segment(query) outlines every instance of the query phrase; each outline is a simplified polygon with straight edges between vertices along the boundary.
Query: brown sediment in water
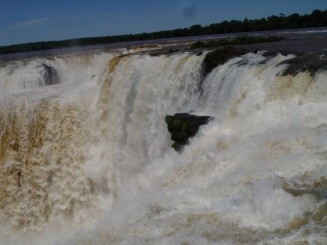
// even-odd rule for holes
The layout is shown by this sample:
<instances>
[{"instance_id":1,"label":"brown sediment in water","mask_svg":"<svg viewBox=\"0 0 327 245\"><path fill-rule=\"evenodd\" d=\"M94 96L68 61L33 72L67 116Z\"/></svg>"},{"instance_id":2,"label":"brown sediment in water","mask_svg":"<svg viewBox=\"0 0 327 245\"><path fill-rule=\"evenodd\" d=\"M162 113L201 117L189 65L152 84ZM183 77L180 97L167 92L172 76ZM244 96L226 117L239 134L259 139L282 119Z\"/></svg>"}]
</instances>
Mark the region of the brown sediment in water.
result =
<instances>
[{"instance_id":1,"label":"brown sediment in water","mask_svg":"<svg viewBox=\"0 0 327 245\"><path fill-rule=\"evenodd\" d=\"M82 148L77 150L85 140L82 125L86 118L86 113L81 107L73 103L62 104L55 100L45 100L35 105L31 105L22 98L11 104L1 104L1 117L3 121L0 126L0 210L1 216L11 221L12 226L19 229L25 227L36 227L44 222L51 221L54 217L63 216L68 220L74 218L74 213L81 207L90 205L91 199L87 198L92 192L92 182L85 176L82 166L85 161L85 157ZM74 193L79 193L86 197L82 199L76 197Z\"/></svg>"}]
</instances>

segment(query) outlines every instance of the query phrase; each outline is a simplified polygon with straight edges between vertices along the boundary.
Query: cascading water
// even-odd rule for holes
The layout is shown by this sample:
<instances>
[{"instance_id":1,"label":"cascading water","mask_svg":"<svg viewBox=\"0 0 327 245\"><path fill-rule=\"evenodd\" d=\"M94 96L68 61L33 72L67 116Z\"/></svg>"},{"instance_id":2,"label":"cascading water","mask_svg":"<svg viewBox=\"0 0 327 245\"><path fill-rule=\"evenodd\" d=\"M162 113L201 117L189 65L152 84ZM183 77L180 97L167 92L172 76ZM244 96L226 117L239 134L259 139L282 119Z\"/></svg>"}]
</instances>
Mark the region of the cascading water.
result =
<instances>
[{"instance_id":1,"label":"cascading water","mask_svg":"<svg viewBox=\"0 0 327 245\"><path fill-rule=\"evenodd\" d=\"M230 60L203 78L202 63L204 56L185 52L168 55L151 56L146 53L123 55L118 52L39 58L13 62L0 66L0 234L2 244L229 244L325 244L327 240L327 208L326 204L327 168L326 158L327 146L327 97L326 70L312 74L302 71L296 75L281 75L287 66L280 63L293 57L278 55L268 58L261 53L250 53ZM215 118L200 128L199 132L179 154L170 147L171 143L164 117L179 112L191 112L197 115L208 115ZM49 86L49 68L56 72L59 84Z\"/></svg>"}]
</instances>

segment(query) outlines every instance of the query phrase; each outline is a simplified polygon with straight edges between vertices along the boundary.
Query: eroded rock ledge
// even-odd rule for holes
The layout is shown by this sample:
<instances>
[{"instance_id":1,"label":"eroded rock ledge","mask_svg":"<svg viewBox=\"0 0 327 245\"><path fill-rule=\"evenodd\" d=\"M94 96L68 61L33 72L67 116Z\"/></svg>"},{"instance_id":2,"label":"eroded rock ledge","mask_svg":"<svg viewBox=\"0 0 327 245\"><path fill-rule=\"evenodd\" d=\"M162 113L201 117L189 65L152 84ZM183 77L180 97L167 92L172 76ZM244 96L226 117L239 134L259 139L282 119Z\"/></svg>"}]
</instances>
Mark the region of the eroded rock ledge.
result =
<instances>
[{"instance_id":1,"label":"eroded rock ledge","mask_svg":"<svg viewBox=\"0 0 327 245\"><path fill-rule=\"evenodd\" d=\"M172 116L170 115L165 116L165 121L167 125L168 131L170 132L172 141L174 141L175 142L171 145L176 151L180 151L185 144L186 146L189 142L189 137L194 137L197 133L199 129L199 127L208 123L212 118L211 116L202 116L192 115L188 113L178 113Z\"/></svg>"},{"instance_id":2,"label":"eroded rock ledge","mask_svg":"<svg viewBox=\"0 0 327 245\"><path fill-rule=\"evenodd\" d=\"M321 51L319 52L311 53L300 55L294 58L285 61L280 64L288 64L288 68L284 71L282 75L293 75L293 76L300 72L308 72L312 75L319 71L327 69L327 51Z\"/></svg>"}]
</instances>

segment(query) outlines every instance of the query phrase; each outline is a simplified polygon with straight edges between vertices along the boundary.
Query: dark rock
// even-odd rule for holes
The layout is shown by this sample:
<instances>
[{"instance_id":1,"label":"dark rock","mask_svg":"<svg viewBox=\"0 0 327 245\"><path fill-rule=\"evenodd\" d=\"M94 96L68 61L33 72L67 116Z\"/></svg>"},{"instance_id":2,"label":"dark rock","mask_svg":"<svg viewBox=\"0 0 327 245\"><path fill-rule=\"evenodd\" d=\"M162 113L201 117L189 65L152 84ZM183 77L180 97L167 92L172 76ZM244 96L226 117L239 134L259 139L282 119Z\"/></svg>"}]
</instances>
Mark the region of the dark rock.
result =
<instances>
[{"instance_id":1,"label":"dark rock","mask_svg":"<svg viewBox=\"0 0 327 245\"><path fill-rule=\"evenodd\" d=\"M197 56L201 56L203 53L203 51L199 50L194 54Z\"/></svg>"},{"instance_id":2,"label":"dark rock","mask_svg":"<svg viewBox=\"0 0 327 245\"><path fill-rule=\"evenodd\" d=\"M289 65L282 75L295 75L300 72L304 72L306 71L313 75L320 70L326 70L327 68L327 51L321 51L321 52L306 54L298 56L292 59L287 60L281 63L282 64L287 64Z\"/></svg>"},{"instance_id":3,"label":"dark rock","mask_svg":"<svg viewBox=\"0 0 327 245\"><path fill-rule=\"evenodd\" d=\"M196 49L205 47L205 43L200 41L196 41L198 42L194 42L190 47L190 49Z\"/></svg>"},{"instance_id":4,"label":"dark rock","mask_svg":"<svg viewBox=\"0 0 327 245\"><path fill-rule=\"evenodd\" d=\"M212 117L208 116L199 116L193 115L186 113L179 113L172 116L168 114L165 118L165 121L167 125L168 130L171 135L171 139L175 142L171 145L176 151L180 151L184 145L188 144L189 140L189 138L195 136L198 131L200 126L203 125L207 124Z\"/></svg>"},{"instance_id":5,"label":"dark rock","mask_svg":"<svg viewBox=\"0 0 327 245\"><path fill-rule=\"evenodd\" d=\"M174 151L180 152L182 149L184 145L179 144L175 142L170 146L176 150Z\"/></svg>"},{"instance_id":6,"label":"dark rock","mask_svg":"<svg viewBox=\"0 0 327 245\"><path fill-rule=\"evenodd\" d=\"M57 72L54 67L44 64L43 63L44 73L43 71L44 84L47 86L57 84L61 83Z\"/></svg>"},{"instance_id":7,"label":"dark rock","mask_svg":"<svg viewBox=\"0 0 327 245\"><path fill-rule=\"evenodd\" d=\"M306 194L310 194L316 196L317 198L326 200L327 198L327 178L323 176L321 178L316 180L312 183L302 184L292 182L284 181L283 180L282 186L283 190L294 196L298 196Z\"/></svg>"},{"instance_id":8,"label":"dark rock","mask_svg":"<svg viewBox=\"0 0 327 245\"><path fill-rule=\"evenodd\" d=\"M247 51L241 49L233 46L227 46L222 48L214 50L214 51L207 53L203 61L202 73L204 77L208 74L216 67L219 65L223 64L228 61L228 60L238 56L244 55Z\"/></svg>"},{"instance_id":9,"label":"dark rock","mask_svg":"<svg viewBox=\"0 0 327 245\"><path fill-rule=\"evenodd\" d=\"M171 54L177 52L179 50L177 49L169 49L167 52L167 54Z\"/></svg>"}]
</instances>

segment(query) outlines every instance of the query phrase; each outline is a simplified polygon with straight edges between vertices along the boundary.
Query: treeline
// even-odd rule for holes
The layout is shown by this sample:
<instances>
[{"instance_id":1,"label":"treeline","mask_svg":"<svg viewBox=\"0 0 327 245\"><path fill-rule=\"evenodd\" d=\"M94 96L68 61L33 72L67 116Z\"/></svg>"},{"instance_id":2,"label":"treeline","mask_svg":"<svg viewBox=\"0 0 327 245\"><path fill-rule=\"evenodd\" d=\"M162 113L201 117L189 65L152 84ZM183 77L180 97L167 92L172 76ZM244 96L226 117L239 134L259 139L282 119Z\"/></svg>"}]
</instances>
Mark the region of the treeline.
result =
<instances>
[{"instance_id":1,"label":"treeline","mask_svg":"<svg viewBox=\"0 0 327 245\"><path fill-rule=\"evenodd\" d=\"M53 49L80 46L103 44L127 41L135 41L166 38L203 35L244 32L268 30L291 29L297 28L318 27L327 26L327 10L315 10L310 14L301 15L297 14L293 14L288 16L281 14L279 16L273 15L266 18L256 19L250 20L246 18L243 21L237 20L224 21L220 23L216 23L205 26L198 25L194 25L188 28L186 28L148 33L135 34L111 36L83 38L59 41L55 41L37 42L0 47L0 54Z\"/></svg>"},{"instance_id":2,"label":"treeline","mask_svg":"<svg viewBox=\"0 0 327 245\"><path fill-rule=\"evenodd\" d=\"M193 43L190 47L191 49L208 48L214 48L224 46L240 45L247 44L261 43L270 42L274 42L283 40L285 38L277 36L240 36L242 37L237 37L233 39L225 39L211 40L207 42L203 42L199 41Z\"/></svg>"}]
</instances>

